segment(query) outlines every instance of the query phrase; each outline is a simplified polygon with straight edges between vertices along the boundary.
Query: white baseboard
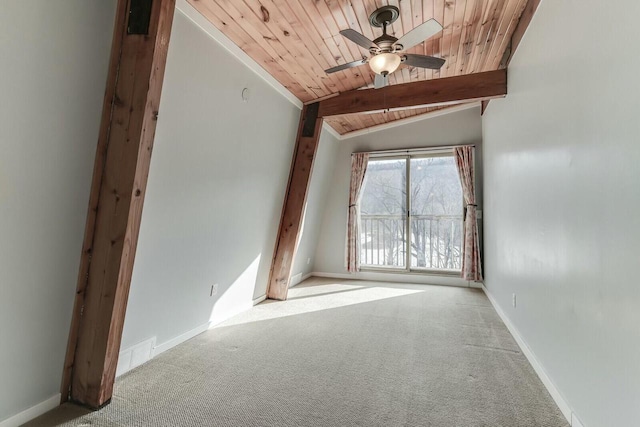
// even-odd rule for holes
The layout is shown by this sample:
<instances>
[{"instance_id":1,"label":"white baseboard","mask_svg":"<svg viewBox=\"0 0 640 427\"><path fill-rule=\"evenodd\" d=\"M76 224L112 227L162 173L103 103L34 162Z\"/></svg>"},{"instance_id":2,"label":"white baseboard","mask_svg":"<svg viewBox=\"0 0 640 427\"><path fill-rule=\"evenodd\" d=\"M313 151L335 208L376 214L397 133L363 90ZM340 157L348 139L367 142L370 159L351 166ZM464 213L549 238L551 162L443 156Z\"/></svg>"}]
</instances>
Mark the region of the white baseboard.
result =
<instances>
[{"instance_id":1,"label":"white baseboard","mask_svg":"<svg viewBox=\"0 0 640 427\"><path fill-rule=\"evenodd\" d=\"M210 328L212 322L208 322L195 328L180 335L161 344L154 347L152 354L152 358L182 343L204 332Z\"/></svg>"},{"instance_id":2,"label":"white baseboard","mask_svg":"<svg viewBox=\"0 0 640 427\"><path fill-rule=\"evenodd\" d=\"M146 340L120 352L119 355L116 373L116 378L127 372L141 365L149 360L153 357L153 352L156 342L156 337L151 338Z\"/></svg>"},{"instance_id":3,"label":"white baseboard","mask_svg":"<svg viewBox=\"0 0 640 427\"><path fill-rule=\"evenodd\" d=\"M266 294L253 300L253 306L254 306L266 300L267 298Z\"/></svg>"},{"instance_id":4,"label":"white baseboard","mask_svg":"<svg viewBox=\"0 0 640 427\"><path fill-rule=\"evenodd\" d=\"M139 366L158 355L206 331L216 324L221 323L233 316L245 310L240 311L224 318L216 322L210 321L190 330L159 345L156 345L156 337L152 338L120 352L116 376L119 376L138 366ZM266 295L262 296L252 300L253 307L266 299Z\"/></svg>"},{"instance_id":5,"label":"white baseboard","mask_svg":"<svg viewBox=\"0 0 640 427\"><path fill-rule=\"evenodd\" d=\"M290 288L294 287L303 282L315 274L311 272L304 275L301 274L303 273L300 273L292 277L290 281Z\"/></svg>"},{"instance_id":6,"label":"white baseboard","mask_svg":"<svg viewBox=\"0 0 640 427\"><path fill-rule=\"evenodd\" d=\"M458 277L447 275L407 273L392 273L372 271L361 271L353 274L345 273L311 272L310 276L349 280L362 280L386 282L392 282L434 285L462 287L482 288L481 284L476 282L468 281Z\"/></svg>"},{"instance_id":7,"label":"white baseboard","mask_svg":"<svg viewBox=\"0 0 640 427\"><path fill-rule=\"evenodd\" d=\"M327 278L340 279L351 280L355 280L356 278L353 274L339 273L317 272L311 272L312 276L319 277Z\"/></svg>"},{"instance_id":8,"label":"white baseboard","mask_svg":"<svg viewBox=\"0 0 640 427\"><path fill-rule=\"evenodd\" d=\"M545 371L542 365L514 325L485 286L481 286L497 313L509 331L526 357L543 384L546 388L562 413L572 427L584 427L576 417L568 403L561 394Z\"/></svg>"},{"instance_id":9,"label":"white baseboard","mask_svg":"<svg viewBox=\"0 0 640 427\"><path fill-rule=\"evenodd\" d=\"M574 427L584 427L584 426L576 416L575 413L572 413L571 418L571 426Z\"/></svg>"},{"instance_id":10,"label":"white baseboard","mask_svg":"<svg viewBox=\"0 0 640 427\"><path fill-rule=\"evenodd\" d=\"M53 409L60 405L61 398L61 394L59 393L43 401L3 421L0 421L0 427L16 427L28 422Z\"/></svg>"},{"instance_id":11,"label":"white baseboard","mask_svg":"<svg viewBox=\"0 0 640 427\"><path fill-rule=\"evenodd\" d=\"M292 276L289 282L289 288L293 287L300 283L302 280L302 273L298 273L298 274Z\"/></svg>"}]
</instances>

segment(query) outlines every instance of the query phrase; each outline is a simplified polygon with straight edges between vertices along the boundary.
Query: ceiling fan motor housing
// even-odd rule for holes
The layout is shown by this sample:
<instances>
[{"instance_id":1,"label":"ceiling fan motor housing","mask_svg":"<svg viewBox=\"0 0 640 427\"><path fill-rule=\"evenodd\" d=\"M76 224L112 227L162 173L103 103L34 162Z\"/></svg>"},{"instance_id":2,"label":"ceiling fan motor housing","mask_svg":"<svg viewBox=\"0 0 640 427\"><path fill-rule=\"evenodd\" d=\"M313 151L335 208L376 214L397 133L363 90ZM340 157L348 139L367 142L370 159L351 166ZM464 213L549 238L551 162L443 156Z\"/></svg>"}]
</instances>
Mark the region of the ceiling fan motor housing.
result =
<instances>
[{"instance_id":1,"label":"ceiling fan motor housing","mask_svg":"<svg viewBox=\"0 0 640 427\"><path fill-rule=\"evenodd\" d=\"M394 6L383 6L372 13L369 18L370 24L375 27L383 27L383 34L374 40L374 42L379 48L371 48L369 52L373 55L380 53L395 52L402 49L400 45L394 46L394 44L398 39L391 35L387 34L386 27L398 19L399 15L399 9Z\"/></svg>"},{"instance_id":2,"label":"ceiling fan motor housing","mask_svg":"<svg viewBox=\"0 0 640 427\"><path fill-rule=\"evenodd\" d=\"M401 46L399 49L399 45L394 46L394 44L398 39L392 36L385 33L381 36L375 39L374 41L379 47L379 49L370 49L370 53L389 52L393 52L401 50Z\"/></svg>"}]
</instances>

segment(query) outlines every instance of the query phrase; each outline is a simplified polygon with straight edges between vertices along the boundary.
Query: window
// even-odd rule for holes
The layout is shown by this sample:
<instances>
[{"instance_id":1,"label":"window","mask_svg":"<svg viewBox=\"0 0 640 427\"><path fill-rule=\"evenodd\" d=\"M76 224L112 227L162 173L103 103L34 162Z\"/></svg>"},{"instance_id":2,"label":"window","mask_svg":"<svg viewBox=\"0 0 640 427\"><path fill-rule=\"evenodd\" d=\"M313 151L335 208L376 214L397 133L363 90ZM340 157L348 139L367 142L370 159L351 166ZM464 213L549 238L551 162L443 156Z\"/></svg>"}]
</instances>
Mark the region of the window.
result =
<instances>
[{"instance_id":1,"label":"window","mask_svg":"<svg viewBox=\"0 0 640 427\"><path fill-rule=\"evenodd\" d=\"M451 152L436 154L370 158L360 204L360 217L361 247L360 260L362 266L398 270L419 270L460 271L462 246L463 197L455 160Z\"/></svg>"}]
</instances>

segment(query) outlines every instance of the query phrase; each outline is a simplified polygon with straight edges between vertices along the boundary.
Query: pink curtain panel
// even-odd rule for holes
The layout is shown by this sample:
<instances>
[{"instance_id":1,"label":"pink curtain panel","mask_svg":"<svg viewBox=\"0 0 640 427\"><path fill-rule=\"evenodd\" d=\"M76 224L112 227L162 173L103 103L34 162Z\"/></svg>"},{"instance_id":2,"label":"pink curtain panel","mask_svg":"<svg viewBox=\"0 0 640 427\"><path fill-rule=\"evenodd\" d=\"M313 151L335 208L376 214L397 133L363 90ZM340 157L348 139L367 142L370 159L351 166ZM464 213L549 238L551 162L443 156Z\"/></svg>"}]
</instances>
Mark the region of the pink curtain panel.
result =
<instances>
[{"instance_id":1,"label":"pink curtain panel","mask_svg":"<svg viewBox=\"0 0 640 427\"><path fill-rule=\"evenodd\" d=\"M463 255L462 260L462 270L461 277L466 280L475 281L482 281L482 271L479 247L479 243L477 223L477 209L475 195L474 162L474 147L470 146L463 146L454 148L455 157L459 176L461 181L466 211L464 226Z\"/></svg>"},{"instance_id":2,"label":"pink curtain panel","mask_svg":"<svg viewBox=\"0 0 640 427\"><path fill-rule=\"evenodd\" d=\"M358 205L367 167L369 157L369 153L353 153L351 160L351 175L349 197L348 219L347 228L346 267L348 272L356 272L360 270L359 253L360 244L359 227L359 207Z\"/></svg>"}]
</instances>

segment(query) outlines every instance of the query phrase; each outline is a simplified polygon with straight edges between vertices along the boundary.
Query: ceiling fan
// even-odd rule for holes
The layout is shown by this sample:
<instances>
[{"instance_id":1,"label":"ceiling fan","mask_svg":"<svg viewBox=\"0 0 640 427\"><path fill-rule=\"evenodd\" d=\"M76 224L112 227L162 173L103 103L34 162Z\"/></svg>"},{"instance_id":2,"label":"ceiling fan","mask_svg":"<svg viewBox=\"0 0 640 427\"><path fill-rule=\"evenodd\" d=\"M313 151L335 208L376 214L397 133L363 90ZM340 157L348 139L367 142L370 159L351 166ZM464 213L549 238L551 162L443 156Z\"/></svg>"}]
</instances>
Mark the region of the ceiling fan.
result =
<instances>
[{"instance_id":1,"label":"ceiling fan","mask_svg":"<svg viewBox=\"0 0 640 427\"><path fill-rule=\"evenodd\" d=\"M393 23L399 16L399 9L394 6L383 6L372 13L368 19L372 26L383 28L383 34L379 37L372 41L360 33L352 29L341 30L340 34L357 44L369 50L371 57L330 68L324 71L328 74L346 69L363 65L368 63L372 71L376 72L374 84L375 89L385 87L388 83L388 75L397 70L401 63L416 67L431 69L440 69L445 63L444 59L424 55L400 53L428 39L442 30L442 26L434 19L430 19L407 33L399 39L387 34L387 26Z\"/></svg>"}]
</instances>

